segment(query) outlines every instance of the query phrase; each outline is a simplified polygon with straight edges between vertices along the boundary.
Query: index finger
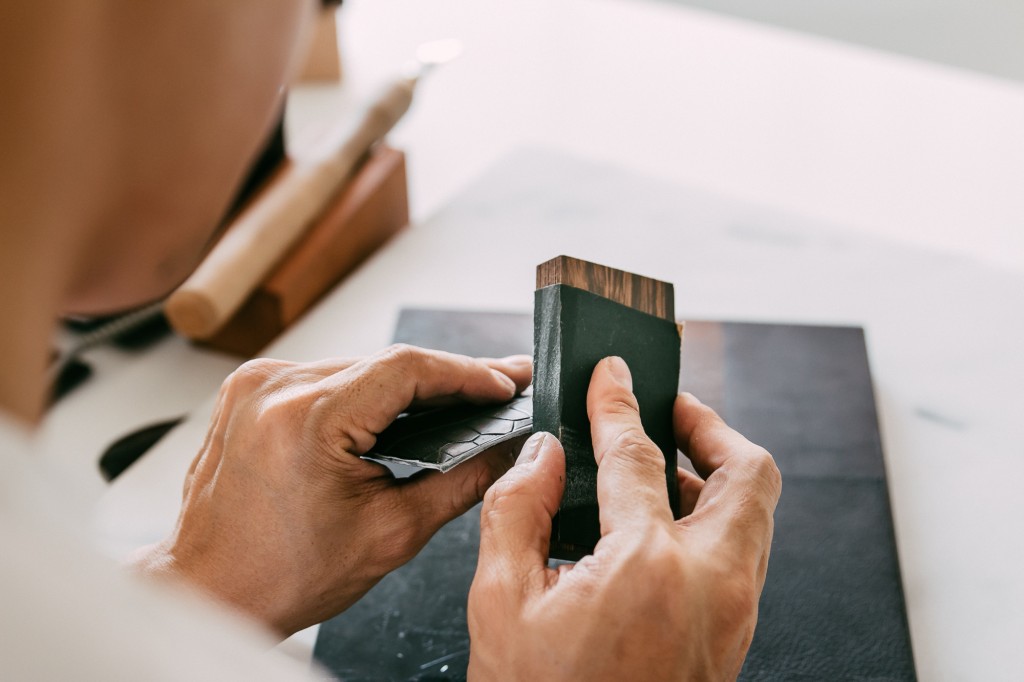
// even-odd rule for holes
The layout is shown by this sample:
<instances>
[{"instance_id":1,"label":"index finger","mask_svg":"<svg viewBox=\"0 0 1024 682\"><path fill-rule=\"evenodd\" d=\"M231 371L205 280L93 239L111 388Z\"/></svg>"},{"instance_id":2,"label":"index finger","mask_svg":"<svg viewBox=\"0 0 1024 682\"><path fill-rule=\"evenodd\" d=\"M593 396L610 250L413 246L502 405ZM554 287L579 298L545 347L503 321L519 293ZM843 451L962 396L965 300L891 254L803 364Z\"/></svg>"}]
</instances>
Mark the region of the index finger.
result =
<instances>
[{"instance_id":1,"label":"index finger","mask_svg":"<svg viewBox=\"0 0 1024 682\"><path fill-rule=\"evenodd\" d=\"M532 380L532 357L527 355L515 355L502 358L490 358L482 357L477 359L493 369L497 370L509 377L515 384L518 392L525 390L530 384ZM419 410L460 404L466 401L456 396L447 395L423 400L414 400L409 409Z\"/></svg>"},{"instance_id":2,"label":"index finger","mask_svg":"<svg viewBox=\"0 0 1024 682\"><path fill-rule=\"evenodd\" d=\"M509 401L517 392L516 382L505 373L489 366L487 362L461 355L398 344L365 359L338 373L324 379L321 385L327 400L344 416L348 428L346 450L358 455L364 454L372 446L375 437L413 403L451 396L477 403Z\"/></svg>"},{"instance_id":3,"label":"index finger","mask_svg":"<svg viewBox=\"0 0 1024 682\"><path fill-rule=\"evenodd\" d=\"M714 471L731 461L766 464L775 462L767 452L727 425L717 413L690 393L683 393L677 396L673 411L673 420L677 446L691 461L698 474L707 480ZM765 475L771 474L767 470L761 473Z\"/></svg>"},{"instance_id":4,"label":"index finger","mask_svg":"<svg viewBox=\"0 0 1024 682\"><path fill-rule=\"evenodd\" d=\"M771 536L772 516L781 492L781 477L773 458L764 448L756 445L731 428L711 409L690 394L681 394L676 401L673 413L674 424L678 446L691 460L696 470L706 479L692 514L679 522L690 526L702 519L715 524L723 535L741 535L761 546Z\"/></svg>"},{"instance_id":5,"label":"index finger","mask_svg":"<svg viewBox=\"0 0 1024 682\"><path fill-rule=\"evenodd\" d=\"M646 435L641 420L637 401L632 391L632 379L626 363L619 357L611 357L600 361L593 371L587 399L587 407L595 457L598 466L597 491L602 537L619 528L645 526L654 518L670 523L672 515L667 492L664 454Z\"/></svg>"}]
</instances>

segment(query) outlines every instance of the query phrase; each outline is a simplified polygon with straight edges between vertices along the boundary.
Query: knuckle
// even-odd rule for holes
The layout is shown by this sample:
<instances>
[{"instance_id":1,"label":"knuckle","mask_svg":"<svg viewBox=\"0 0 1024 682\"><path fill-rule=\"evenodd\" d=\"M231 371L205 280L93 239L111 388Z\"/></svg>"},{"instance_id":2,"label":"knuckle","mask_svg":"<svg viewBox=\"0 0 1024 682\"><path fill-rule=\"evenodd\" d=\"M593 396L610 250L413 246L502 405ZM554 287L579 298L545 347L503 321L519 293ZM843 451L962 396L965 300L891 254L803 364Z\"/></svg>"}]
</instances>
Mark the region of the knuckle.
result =
<instances>
[{"instance_id":1,"label":"knuckle","mask_svg":"<svg viewBox=\"0 0 1024 682\"><path fill-rule=\"evenodd\" d=\"M639 415L639 405L635 395L624 387L617 387L611 394L606 396L596 404L593 413L593 417L598 419L621 416L633 417Z\"/></svg>"},{"instance_id":2,"label":"knuckle","mask_svg":"<svg viewBox=\"0 0 1024 682\"><path fill-rule=\"evenodd\" d=\"M490 486L484 496L484 501L481 516L481 525L482 531L488 531L497 526L505 519L516 510L522 508L522 502L529 493L526 487L516 478L509 476L505 476Z\"/></svg>"},{"instance_id":3,"label":"knuckle","mask_svg":"<svg viewBox=\"0 0 1024 682\"><path fill-rule=\"evenodd\" d=\"M628 428L618 433L608 448L627 454L638 459L649 458L656 454L660 459L661 453L645 433L638 428Z\"/></svg>"},{"instance_id":4,"label":"knuckle","mask_svg":"<svg viewBox=\"0 0 1024 682\"><path fill-rule=\"evenodd\" d=\"M651 555L647 562L648 566L646 570L655 584L663 588L678 585L684 578L686 574L685 561L674 546L671 550L662 549L656 552L652 550Z\"/></svg>"},{"instance_id":5,"label":"knuckle","mask_svg":"<svg viewBox=\"0 0 1024 682\"><path fill-rule=\"evenodd\" d=\"M500 514L506 512L510 506L514 506L517 498L521 493L521 487L515 479L506 476L490 486L484 496L484 509L485 515L496 514Z\"/></svg>"},{"instance_id":6,"label":"knuckle","mask_svg":"<svg viewBox=\"0 0 1024 682\"><path fill-rule=\"evenodd\" d=\"M302 432L312 445L315 451L330 454L337 464L352 464L351 458L343 456L343 452L361 454L370 450L376 439L373 433L359 426L344 405L340 406L328 396L320 394L315 396L305 404L295 406L297 413L292 413L296 423L302 424Z\"/></svg>"},{"instance_id":7,"label":"knuckle","mask_svg":"<svg viewBox=\"0 0 1024 682\"><path fill-rule=\"evenodd\" d=\"M625 465L633 467L640 473L648 473L652 468L660 472L664 469L665 463L664 457L661 451L640 428L627 428L615 436L601 454L601 459L609 455L620 461Z\"/></svg>"},{"instance_id":8,"label":"knuckle","mask_svg":"<svg viewBox=\"0 0 1024 682\"><path fill-rule=\"evenodd\" d=\"M261 380L275 377L280 373L284 366L290 364L285 362L268 358L255 358L247 361L240 366L234 373L240 376L247 377L253 377Z\"/></svg>"},{"instance_id":9,"label":"knuckle","mask_svg":"<svg viewBox=\"0 0 1024 682\"><path fill-rule=\"evenodd\" d=\"M227 398L256 391L279 376L289 363L265 358L259 358L246 361L227 377L222 385L221 393L222 397Z\"/></svg>"},{"instance_id":10,"label":"knuckle","mask_svg":"<svg viewBox=\"0 0 1024 682\"><path fill-rule=\"evenodd\" d=\"M387 377L387 381L408 382L415 382L415 377L424 373L424 368L431 356L431 351L404 343L390 345L371 359L369 376L375 377L375 380L382 380Z\"/></svg>"},{"instance_id":11,"label":"knuckle","mask_svg":"<svg viewBox=\"0 0 1024 682\"><path fill-rule=\"evenodd\" d=\"M773 501L777 501L781 493L782 481L781 473L773 457L764 447L754 446L747 458L748 469L751 476L764 491L767 496Z\"/></svg>"},{"instance_id":12,"label":"knuckle","mask_svg":"<svg viewBox=\"0 0 1024 682\"><path fill-rule=\"evenodd\" d=\"M397 343L390 346L381 353L381 359L385 361L401 366L415 367L424 361L428 354L424 349L404 343Z\"/></svg>"}]
</instances>

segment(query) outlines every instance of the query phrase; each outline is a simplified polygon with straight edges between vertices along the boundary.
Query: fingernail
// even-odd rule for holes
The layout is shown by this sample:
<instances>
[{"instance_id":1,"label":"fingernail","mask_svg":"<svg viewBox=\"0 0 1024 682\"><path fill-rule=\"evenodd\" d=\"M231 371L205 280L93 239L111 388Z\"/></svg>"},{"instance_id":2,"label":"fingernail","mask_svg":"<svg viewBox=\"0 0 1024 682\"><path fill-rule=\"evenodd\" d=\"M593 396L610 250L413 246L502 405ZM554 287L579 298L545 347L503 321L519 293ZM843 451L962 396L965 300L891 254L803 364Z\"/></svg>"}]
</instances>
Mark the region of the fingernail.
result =
<instances>
[{"instance_id":1,"label":"fingernail","mask_svg":"<svg viewBox=\"0 0 1024 682\"><path fill-rule=\"evenodd\" d=\"M525 443L516 461L516 466L528 464L536 460L540 452L542 444L549 434L545 432L539 432L533 434Z\"/></svg>"},{"instance_id":2,"label":"fingernail","mask_svg":"<svg viewBox=\"0 0 1024 682\"><path fill-rule=\"evenodd\" d=\"M512 379L500 371L492 369L493 374L506 388L509 393L515 393L516 389L516 384Z\"/></svg>"},{"instance_id":3,"label":"fingernail","mask_svg":"<svg viewBox=\"0 0 1024 682\"><path fill-rule=\"evenodd\" d=\"M611 374L616 381L627 388L632 392L633 386L630 370L622 358L616 356L612 356L606 359L607 366Z\"/></svg>"}]
</instances>

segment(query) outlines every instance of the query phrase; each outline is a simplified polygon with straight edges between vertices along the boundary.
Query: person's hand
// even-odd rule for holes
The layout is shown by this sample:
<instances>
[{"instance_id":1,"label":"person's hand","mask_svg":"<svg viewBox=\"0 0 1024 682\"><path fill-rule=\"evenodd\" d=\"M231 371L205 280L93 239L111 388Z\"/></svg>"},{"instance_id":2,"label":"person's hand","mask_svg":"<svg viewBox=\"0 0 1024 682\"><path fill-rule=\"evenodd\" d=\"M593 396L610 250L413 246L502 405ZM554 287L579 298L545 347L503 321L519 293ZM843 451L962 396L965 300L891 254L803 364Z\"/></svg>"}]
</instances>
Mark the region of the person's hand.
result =
<instances>
[{"instance_id":1,"label":"person's hand","mask_svg":"<svg viewBox=\"0 0 1024 682\"><path fill-rule=\"evenodd\" d=\"M286 635L345 610L390 571L411 559L441 526L479 502L487 488L511 465L514 445L484 453L445 474L432 472L397 481L385 467L358 457L371 449L378 434L406 409L457 401L496 402L508 400L530 383L531 364L529 356L484 360L398 345L369 358L302 364L262 359L246 363L224 382L213 416L210 431L185 481L183 506L175 531L165 542L145 550L135 562L145 573L183 578Z\"/></svg>"},{"instance_id":2,"label":"person's hand","mask_svg":"<svg viewBox=\"0 0 1024 682\"><path fill-rule=\"evenodd\" d=\"M598 474L601 538L593 553L574 565L547 566L552 517L558 508L564 485L564 453L555 436L537 433L524 447L514 467L487 492L482 510L480 559L469 597L468 617L471 641L469 677L482 680L625 680L734 679L738 674L752 637L767 566L773 527L773 512L781 490L781 478L770 454L728 427L712 410L685 393L675 403L674 422L678 444L702 477L679 469L678 478L684 517L674 522L665 487L663 455L643 432L628 368L620 358L608 358L595 367L587 399Z\"/></svg>"}]
</instances>

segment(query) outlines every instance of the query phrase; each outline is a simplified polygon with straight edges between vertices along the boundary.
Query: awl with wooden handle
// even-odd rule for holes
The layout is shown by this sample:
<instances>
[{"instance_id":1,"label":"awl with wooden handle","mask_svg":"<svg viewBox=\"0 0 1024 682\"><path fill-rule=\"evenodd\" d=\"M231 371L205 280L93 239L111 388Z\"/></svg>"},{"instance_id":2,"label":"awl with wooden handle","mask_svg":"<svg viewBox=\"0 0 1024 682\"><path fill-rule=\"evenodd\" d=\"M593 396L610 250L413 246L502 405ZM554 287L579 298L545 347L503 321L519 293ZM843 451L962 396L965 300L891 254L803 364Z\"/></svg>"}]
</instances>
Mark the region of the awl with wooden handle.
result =
<instances>
[{"instance_id":1,"label":"awl with wooden handle","mask_svg":"<svg viewBox=\"0 0 1024 682\"><path fill-rule=\"evenodd\" d=\"M238 217L192 275L166 300L165 313L174 329L188 338L207 339L225 324L279 261L302 236L339 190L371 147L389 132L409 108L416 84L431 67L455 57L460 49L456 41L438 41L420 46L417 67L411 74L392 81L349 125L334 130L321 145L322 152L314 157L292 161Z\"/></svg>"}]
</instances>

